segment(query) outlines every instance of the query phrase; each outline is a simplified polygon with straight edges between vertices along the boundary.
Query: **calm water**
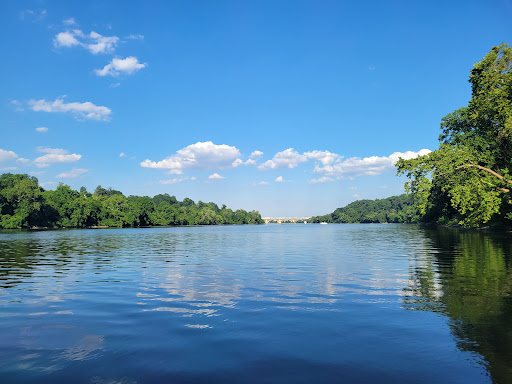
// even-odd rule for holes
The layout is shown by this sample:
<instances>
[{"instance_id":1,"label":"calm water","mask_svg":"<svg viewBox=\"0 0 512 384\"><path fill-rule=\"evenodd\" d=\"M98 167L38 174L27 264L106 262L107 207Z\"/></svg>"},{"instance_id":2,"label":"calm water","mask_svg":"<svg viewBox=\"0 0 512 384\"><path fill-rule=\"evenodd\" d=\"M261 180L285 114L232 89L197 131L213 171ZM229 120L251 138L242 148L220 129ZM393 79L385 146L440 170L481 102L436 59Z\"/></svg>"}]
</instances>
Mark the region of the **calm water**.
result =
<instances>
[{"instance_id":1,"label":"calm water","mask_svg":"<svg viewBox=\"0 0 512 384\"><path fill-rule=\"evenodd\" d=\"M511 273L512 237L443 229L429 230L410 225L266 225L181 228L88 230L65 230L40 232L0 231L0 383L154 383L165 382L274 383L395 382L420 383L512 383L512 328Z\"/></svg>"}]
</instances>

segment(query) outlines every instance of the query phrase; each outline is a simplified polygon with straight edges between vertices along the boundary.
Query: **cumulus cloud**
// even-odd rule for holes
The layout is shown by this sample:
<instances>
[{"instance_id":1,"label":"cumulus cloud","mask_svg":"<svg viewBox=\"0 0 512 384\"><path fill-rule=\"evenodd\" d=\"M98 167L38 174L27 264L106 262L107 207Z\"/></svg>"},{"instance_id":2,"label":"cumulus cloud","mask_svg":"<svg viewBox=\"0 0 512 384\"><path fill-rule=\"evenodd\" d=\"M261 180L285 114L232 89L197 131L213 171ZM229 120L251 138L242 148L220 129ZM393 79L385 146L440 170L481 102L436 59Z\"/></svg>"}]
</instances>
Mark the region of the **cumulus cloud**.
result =
<instances>
[{"instance_id":1,"label":"cumulus cloud","mask_svg":"<svg viewBox=\"0 0 512 384\"><path fill-rule=\"evenodd\" d=\"M253 151L249 157L251 159L259 159L264 153L262 151L256 150L257 151Z\"/></svg>"},{"instance_id":2,"label":"cumulus cloud","mask_svg":"<svg viewBox=\"0 0 512 384\"><path fill-rule=\"evenodd\" d=\"M38 132L43 133L48 132L48 128L46 127L39 127L35 128L36 132Z\"/></svg>"},{"instance_id":3,"label":"cumulus cloud","mask_svg":"<svg viewBox=\"0 0 512 384\"><path fill-rule=\"evenodd\" d=\"M88 172L88 169L73 168L71 171L61 173L56 176L56 178L74 178L78 177L87 172Z\"/></svg>"},{"instance_id":4,"label":"cumulus cloud","mask_svg":"<svg viewBox=\"0 0 512 384\"><path fill-rule=\"evenodd\" d=\"M323 183L334 180L332 177L340 178L345 176L349 178L360 175L377 175L385 171L394 170L394 165L400 158L409 159L428 154L432 151L427 149L423 149L417 152L412 151L400 152L395 152L388 156L372 156L363 158L355 157L345 159L341 156L326 150L324 151L317 150L306 152L301 154L292 148L289 148L284 151L276 153L273 158L258 166L259 169L291 169L296 167L300 164L311 160L315 161L314 173L323 173L325 177L310 180L309 183ZM250 157L246 164L256 164Z\"/></svg>"},{"instance_id":5,"label":"cumulus cloud","mask_svg":"<svg viewBox=\"0 0 512 384\"><path fill-rule=\"evenodd\" d=\"M38 100L30 100L29 103L33 111L38 111L58 113L71 113L76 117L95 120L101 120L106 121L110 120L111 109L104 106L98 106L90 102L75 102L65 103L63 98L58 98L53 101L48 101L44 99Z\"/></svg>"},{"instance_id":6,"label":"cumulus cloud","mask_svg":"<svg viewBox=\"0 0 512 384\"><path fill-rule=\"evenodd\" d=\"M306 152L303 154L309 158L307 159L313 159L318 161L324 165L328 165L334 163L332 162L338 161L343 157L339 155L328 151L322 151L314 150L316 151Z\"/></svg>"},{"instance_id":7,"label":"cumulus cloud","mask_svg":"<svg viewBox=\"0 0 512 384\"><path fill-rule=\"evenodd\" d=\"M239 158L238 158L233 161L232 166L235 168L245 163Z\"/></svg>"},{"instance_id":8,"label":"cumulus cloud","mask_svg":"<svg viewBox=\"0 0 512 384\"><path fill-rule=\"evenodd\" d=\"M263 152L261 151L255 150L257 151L253 151L249 157L249 159L244 163L247 165L256 165L258 160L260 159L263 154Z\"/></svg>"},{"instance_id":9,"label":"cumulus cloud","mask_svg":"<svg viewBox=\"0 0 512 384\"><path fill-rule=\"evenodd\" d=\"M328 176L361 175L378 175L385 171L391 170L395 169L394 165L398 160L400 158L409 159L428 154L432 151L427 149L423 149L417 152L410 151L404 152L395 152L388 156L374 156L362 158L356 157L349 158L343 161L338 160L333 163L323 164L321 167L318 163L315 167L314 172L318 173L322 173Z\"/></svg>"},{"instance_id":10,"label":"cumulus cloud","mask_svg":"<svg viewBox=\"0 0 512 384\"><path fill-rule=\"evenodd\" d=\"M54 39L54 44L55 48L78 46L82 47L94 54L105 53L112 53L120 39L116 36L104 36L92 30L89 34L84 34L80 29L74 29L63 32L57 34ZM74 19L67 19L68 22L74 21Z\"/></svg>"},{"instance_id":11,"label":"cumulus cloud","mask_svg":"<svg viewBox=\"0 0 512 384\"><path fill-rule=\"evenodd\" d=\"M58 48L61 47L70 47L78 45L82 45L81 44L75 37L75 35L71 32L62 32L58 34L57 34L54 39L54 46Z\"/></svg>"},{"instance_id":12,"label":"cumulus cloud","mask_svg":"<svg viewBox=\"0 0 512 384\"><path fill-rule=\"evenodd\" d=\"M18 158L17 160L16 158L16 163L24 165L30 163L30 160L25 158Z\"/></svg>"},{"instance_id":13,"label":"cumulus cloud","mask_svg":"<svg viewBox=\"0 0 512 384\"><path fill-rule=\"evenodd\" d=\"M211 175L207 178L210 180L213 180L224 179L226 178L222 176L217 173L215 173Z\"/></svg>"},{"instance_id":14,"label":"cumulus cloud","mask_svg":"<svg viewBox=\"0 0 512 384\"><path fill-rule=\"evenodd\" d=\"M67 150L55 148L38 147L38 151L42 152L46 154L35 159L34 162L38 168L47 167L52 164L59 163L64 163L73 162L77 161L81 159L82 155L74 153L70 155Z\"/></svg>"},{"instance_id":15,"label":"cumulus cloud","mask_svg":"<svg viewBox=\"0 0 512 384\"><path fill-rule=\"evenodd\" d=\"M147 66L147 63L139 63L138 58L131 56L124 59L117 58L113 58L110 63L100 70L98 69L94 71L98 76L117 76L122 73L125 74L130 74L134 73Z\"/></svg>"},{"instance_id":16,"label":"cumulus cloud","mask_svg":"<svg viewBox=\"0 0 512 384\"><path fill-rule=\"evenodd\" d=\"M304 154L300 154L292 148L289 148L281 152L276 153L273 159L269 160L262 164L257 168L262 169L290 169L294 168L299 164L303 162L307 161L308 157Z\"/></svg>"},{"instance_id":17,"label":"cumulus cloud","mask_svg":"<svg viewBox=\"0 0 512 384\"><path fill-rule=\"evenodd\" d=\"M3 162L15 159L19 156L14 152L1 149L0 149L0 162Z\"/></svg>"},{"instance_id":18,"label":"cumulus cloud","mask_svg":"<svg viewBox=\"0 0 512 384\"><path fill-rule=\"evenodd\" d=\"M239 162L240 152L236 147L223 144L218 146L210 141L205 142L200 142L188 146L179 150L174 154L160 161L154 161L147 159L139 164L144 168L167 169L175 172L190 169L204 170L211 169L224 169L236 167Z\"/></svg>"},{"instance_id":19,"label":"cumulus cloud","mask_svg":"<svg viewBox=\"0 0 512 384\"><path fill-rule=\"evenodd\" d=\"M282 176L278 176L275 180L275 182L284 182L283 178Z\"/></svg>"}]
</instances>

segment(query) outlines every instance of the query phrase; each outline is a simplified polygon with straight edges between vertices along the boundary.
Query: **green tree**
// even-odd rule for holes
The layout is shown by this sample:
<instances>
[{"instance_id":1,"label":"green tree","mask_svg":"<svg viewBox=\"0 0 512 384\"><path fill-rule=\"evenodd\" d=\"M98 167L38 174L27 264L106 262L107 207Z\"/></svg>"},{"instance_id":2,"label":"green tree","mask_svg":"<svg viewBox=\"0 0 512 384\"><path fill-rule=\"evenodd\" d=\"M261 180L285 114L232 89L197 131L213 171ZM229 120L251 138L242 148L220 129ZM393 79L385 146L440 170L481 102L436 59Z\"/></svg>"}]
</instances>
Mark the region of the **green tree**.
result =
<instances>
[{"instance_id":1,"label":"green tree","mask_svg":"<svg viewBox=\"0 0 512 384\"><path fill-rule=\"evenodd\" d=\"M472 87L472 97L467 106L457 110L442 119L439 149L427 155L408 160L401 159L397 162L398 174L405 174L410 179L405 188L414 195L421 214L436 221L453 220L465 226L477 226L493 220L512 220L511 208L512 168L512 49L505 43L492 49L471 71L469 81Z\"/></svg>"},{"instance_id":2,"label":"green tree","mask_svg":"<svg viewBox=\"0 0 512 384\"><path fill-rule=\"evenodd\" d=\"M58 215L54 223L59 226L74 226L71 221L71 217L73 210L73 203L80 195L77 191L73 190L67 185L60 183L54 191L50 190L43 192L44 199L49 206L55 210Z\"/></svg>"},{"instance_id":3,"label":"green tree","mask_svg":"<svg viewBox=\"0 0 512 384\"><path fill-rule=\"evenodd\" d=\"M44 203L42 194L42 190L39 186L37 178L29 176L25 174L8 174L0 175L0 226L4 228L22 228L40 225L41 219L40 212Z\"/></svg>"}]
</instances>

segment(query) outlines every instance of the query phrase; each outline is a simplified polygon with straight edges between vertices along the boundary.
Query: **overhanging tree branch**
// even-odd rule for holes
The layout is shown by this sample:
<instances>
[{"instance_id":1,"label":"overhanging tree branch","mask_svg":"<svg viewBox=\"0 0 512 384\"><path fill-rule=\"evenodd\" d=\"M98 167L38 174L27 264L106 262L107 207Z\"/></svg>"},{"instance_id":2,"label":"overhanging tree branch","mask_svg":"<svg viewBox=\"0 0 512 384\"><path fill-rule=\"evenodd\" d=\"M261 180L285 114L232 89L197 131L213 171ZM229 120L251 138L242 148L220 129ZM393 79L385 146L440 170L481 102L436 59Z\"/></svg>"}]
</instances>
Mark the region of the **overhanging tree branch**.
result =
<instances>
[{"instance_id":1,"label":"overhanging tree branch","mask_svg":"<svg viewBox=\"0 0 512 384\"><path fill-rule=\"evenodd\" d=\"M512 181L508 180L506 180L503 176L492 170L483 166L475 164L467 164L456 167L456 170L470 167L479 169L491 174L492 175L505 182L512 185ZM507 192L511 191L507 189L506 192Z\"/></svg>"}]
</instances>

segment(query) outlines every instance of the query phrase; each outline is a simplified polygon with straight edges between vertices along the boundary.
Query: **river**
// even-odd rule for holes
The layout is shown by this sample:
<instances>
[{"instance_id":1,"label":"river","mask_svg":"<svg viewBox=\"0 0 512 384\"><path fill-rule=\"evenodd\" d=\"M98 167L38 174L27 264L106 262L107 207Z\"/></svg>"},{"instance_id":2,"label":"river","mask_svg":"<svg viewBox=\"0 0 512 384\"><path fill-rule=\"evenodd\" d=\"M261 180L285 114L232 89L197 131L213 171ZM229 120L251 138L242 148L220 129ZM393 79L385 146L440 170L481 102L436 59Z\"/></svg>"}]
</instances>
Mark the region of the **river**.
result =
<instances>
[{"instance_id":1,"label":"river","mask_svg":"<svg viewBox=\"0 0 512 384\"><path fill-rule=\"evenodd\" d=\"M425 229L415 225L342 224L338 225L285 225L233 226L0 232L0 383L92 383L96 384L175 383L368 383L512 383L512 236L451 229Z\"/></svg>"}]
</instances>

